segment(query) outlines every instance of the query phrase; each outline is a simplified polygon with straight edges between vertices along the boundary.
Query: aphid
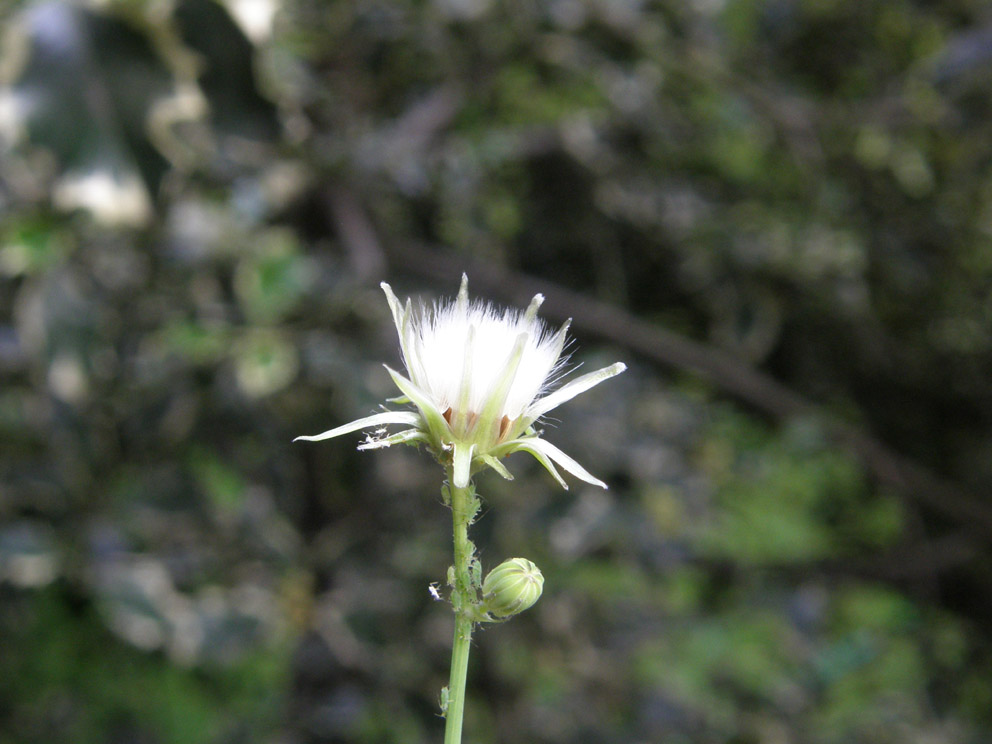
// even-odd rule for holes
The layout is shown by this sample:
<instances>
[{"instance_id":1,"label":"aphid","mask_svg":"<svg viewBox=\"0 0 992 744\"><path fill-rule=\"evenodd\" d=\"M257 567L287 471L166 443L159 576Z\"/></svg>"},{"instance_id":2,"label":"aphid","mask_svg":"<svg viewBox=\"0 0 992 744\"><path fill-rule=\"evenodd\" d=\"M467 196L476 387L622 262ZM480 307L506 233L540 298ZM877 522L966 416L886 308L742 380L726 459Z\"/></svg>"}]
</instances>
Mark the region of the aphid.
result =
<instances>
[{"instance_id":1,"label":"aphid","mask_svg":"<svg viewBox=\"0 0 992 744\"><path fill-rule=\"evenodd\" d=\"M441 601L442 599L438 591L438 582L431 582L428 587L428 590L430 594L435 601Z\"/></svg>"},{"instance_id":2,"label":"aphid","mask_svg":"<svg viewBox=\"0 0 992 744\"><path fill-rule=\"evenodd\" d=\"M440 715L442 718L446 717L447 710L450 702L449 688L445 685L441 690L439 703L440 711Z\"/></svg>"}]
</instances>

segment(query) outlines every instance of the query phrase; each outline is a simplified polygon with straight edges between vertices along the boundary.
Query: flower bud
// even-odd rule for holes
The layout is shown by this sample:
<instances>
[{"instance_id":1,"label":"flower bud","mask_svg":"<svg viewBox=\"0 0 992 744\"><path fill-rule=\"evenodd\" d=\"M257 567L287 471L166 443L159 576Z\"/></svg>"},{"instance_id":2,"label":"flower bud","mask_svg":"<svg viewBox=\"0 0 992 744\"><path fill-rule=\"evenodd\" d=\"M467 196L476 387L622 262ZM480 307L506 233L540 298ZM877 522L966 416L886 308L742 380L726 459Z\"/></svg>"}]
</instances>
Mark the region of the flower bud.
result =
<instances>
[{"instance_id":1,"label":"flower bud","mask_svg":"<svg viewBox=\"0 0 992 744\"><path fill-rule=\"evenodd\" d=\"M534 605L542 594L544 578L538 567L526 558L512 558L500 564L487 575L482 586L485 609L494 616L504 618L518 614Z\"/></svg>"}]
</instances>

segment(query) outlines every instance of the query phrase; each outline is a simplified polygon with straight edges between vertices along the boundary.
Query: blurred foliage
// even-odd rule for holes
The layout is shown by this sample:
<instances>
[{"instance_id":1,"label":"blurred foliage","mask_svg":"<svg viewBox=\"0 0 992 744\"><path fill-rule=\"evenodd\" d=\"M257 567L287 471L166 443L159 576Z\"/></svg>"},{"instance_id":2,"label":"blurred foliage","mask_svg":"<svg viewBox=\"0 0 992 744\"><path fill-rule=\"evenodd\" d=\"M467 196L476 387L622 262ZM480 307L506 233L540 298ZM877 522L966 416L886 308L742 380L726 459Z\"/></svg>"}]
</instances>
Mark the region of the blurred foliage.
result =
<instances>
[{"instance_id":1,"label":"blurred foliage","mask_svg":"<svg viewBox=\"0 0 992 744\"><path fill-rule=\"evenodd\" d=\"M537 277L732 354L975 494L992 511L992 187L992 20L984 3L839 0L508 0L229 0L2 3L0 11L0 410L0 742L437 742L437 695L447 676L451 615L426 589L445 575L451 540L436 467L412 450L359 455L346 441L307 447L290 441L367 413L394 391L380 363L399 363L379 278L424 298L456 290L417 253L427 246L457 275L465 264L499 267L509 277L497 300L519 299L514 277ZM780 421L681 370L659 370L631 355L625 326L598 347L577 333L575 363L628 361L631 371L564 408L546 435L611 484L609 492L578 486L564 493L524 460L513 483L483 478L484 516L474 529L485 565L525 554L547 578L543 600L519 618L479 634L470 671L469 742L962 743L992 736L992 563L972 524L924 507L831 437L819 411Z\"/></svg>"}]
</instances>

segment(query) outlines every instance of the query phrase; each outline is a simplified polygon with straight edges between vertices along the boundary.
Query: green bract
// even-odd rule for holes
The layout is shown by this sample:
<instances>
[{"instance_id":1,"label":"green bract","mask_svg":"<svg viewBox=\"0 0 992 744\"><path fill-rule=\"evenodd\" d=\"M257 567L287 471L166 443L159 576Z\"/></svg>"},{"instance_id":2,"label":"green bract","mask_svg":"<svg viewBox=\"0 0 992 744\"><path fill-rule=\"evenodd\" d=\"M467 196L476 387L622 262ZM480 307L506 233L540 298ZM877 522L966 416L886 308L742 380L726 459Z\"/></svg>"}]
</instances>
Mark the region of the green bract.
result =
<instances>
[{"instance_id":1,"label":"green bract","mask_svg":"<svg viewBox=\"0 0 992 744\"><path fill-rule=\"evenodd\" d=\"M489 304L469 301L465 275L455 301L415 309L409 299L403 305L386 282L382 284L397 330L407 375L385 367L403 396L394 402L413 404L417 411L385 411L313 436L303 436L296 439L315 442L362 429L377 429L394 424L410 427L388 436L369 436L359 449L371 449L399 444L426 444L438 460L452 466L454 486L465 487L474 472L488 466L509 480L513 476L499 460L518 450L530 453L567 489L555 465L592 485L607 486L555 446L543 440L533 426L538 419L566 401L626 369L622 362L581 376L550 392L548 387L561 372L569 322L553 333L536 316L544 296L537 294L525 311L501 310Z\"/></svg>"}]
</instances>

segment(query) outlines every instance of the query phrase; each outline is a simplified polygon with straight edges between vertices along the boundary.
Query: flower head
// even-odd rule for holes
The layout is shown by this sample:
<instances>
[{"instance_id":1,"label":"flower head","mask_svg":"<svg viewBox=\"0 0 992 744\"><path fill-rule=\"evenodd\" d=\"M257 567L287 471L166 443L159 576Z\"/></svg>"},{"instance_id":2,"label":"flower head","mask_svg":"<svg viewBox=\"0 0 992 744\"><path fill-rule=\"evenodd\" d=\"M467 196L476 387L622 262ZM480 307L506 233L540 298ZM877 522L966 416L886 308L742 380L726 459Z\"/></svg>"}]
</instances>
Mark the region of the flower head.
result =
<instances>
[{"instance_id":1,"label":"flower head","mask_svg":"<svg viewBox=\"0 0 992 744\"><path fill-rule=\"evenodd\" d=\"M544 297L538 294L523 312L512 309L501 310L489 304L468 301L467 278L464 274L456 300L414 309L411 300L401 304L387 283L381 283L396 325L407 376L385 367L404 396L394 402L414 404L416 411L385 411L301 440L318 441L362 429L401 423L412 427L386 437L368 439L358 449L369 449L401 443L426 444L440 461L452 464L455 486L465 486L472 472L488 465L506 478L513 477L498 459L518 450L529 452L567 489L554 464L585 481L607 487L561 450L540 437L533 424L552 409L626 368L621 362L579 377L551 392L550 388L562 372L569 322L553 333L536 315Z\"/></svg>"},{"instance_id":2,"label":"flower head","mask_svg":"<svg viewBox=\"0 0 992 744\"><path fill-rule=\"evenodd\" d=\"M512 558L501 563L486 576L481 587L486 610L498 618L503 619L520 613L532 607L543 593L544 578L539 568L530 560L523 558Z\"/></svg>"}]
</instances>

